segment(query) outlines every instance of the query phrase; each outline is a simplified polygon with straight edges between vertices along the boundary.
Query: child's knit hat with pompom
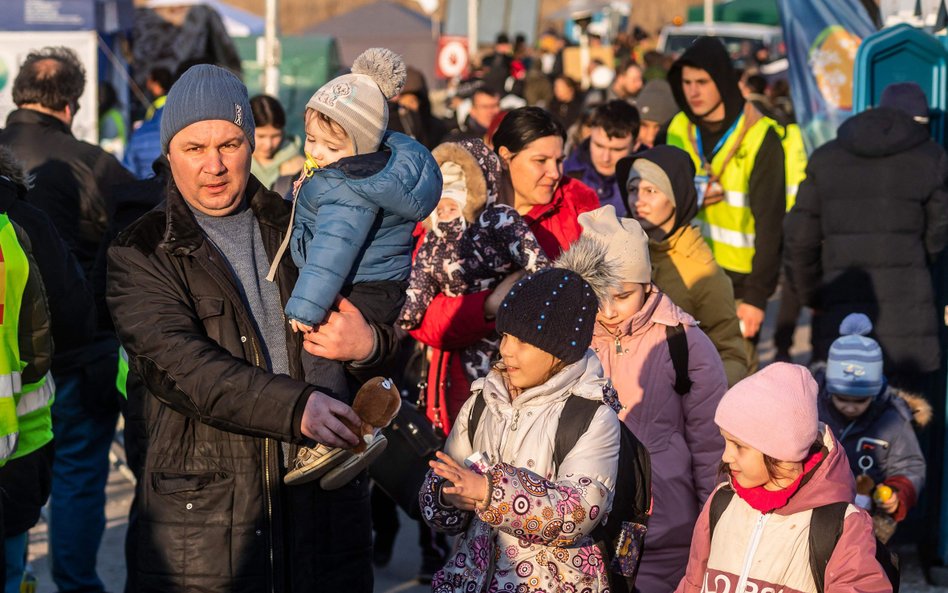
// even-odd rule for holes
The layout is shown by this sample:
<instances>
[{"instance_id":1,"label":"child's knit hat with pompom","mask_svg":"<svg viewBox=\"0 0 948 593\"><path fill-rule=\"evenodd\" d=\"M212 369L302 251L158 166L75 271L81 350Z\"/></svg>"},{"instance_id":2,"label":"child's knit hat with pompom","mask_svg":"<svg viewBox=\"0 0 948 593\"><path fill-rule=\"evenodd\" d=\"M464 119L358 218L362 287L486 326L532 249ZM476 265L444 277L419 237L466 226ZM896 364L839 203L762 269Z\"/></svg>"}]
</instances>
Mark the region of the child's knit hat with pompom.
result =
<instances>
[{"instance_id":1,"label":"child's knit hat with pompom","mask_svg":"<svg viewBox=\"0 0 948 593\"><path fill-rule=\"evenodd\" d=\"M844 318L839 328L840 337L833 342L829 351L826 373L826 389L829 393L853 397L874 397L880 393L885 383L883 372L883 354L878 342L866 336L872 332L873 326L869 318L861 313L853 313Z\"/></svg>"},{"instance_id":2,"label":"child's knit hat with pompom","mask_svg":"<svg viewBox=\"0 0 948 593\"><path fill-rule=\"evenodd\" d=\"M325 115L342 126L352 140L356 154L365 154L377 151L388 122L389 113L388 102L400 93L406 81L406 67L400 56L385 48L371 48L362 53L354 62L350 73L335 78L324 85L311 97L306 106Z\"/></svg>"}]
</instances>

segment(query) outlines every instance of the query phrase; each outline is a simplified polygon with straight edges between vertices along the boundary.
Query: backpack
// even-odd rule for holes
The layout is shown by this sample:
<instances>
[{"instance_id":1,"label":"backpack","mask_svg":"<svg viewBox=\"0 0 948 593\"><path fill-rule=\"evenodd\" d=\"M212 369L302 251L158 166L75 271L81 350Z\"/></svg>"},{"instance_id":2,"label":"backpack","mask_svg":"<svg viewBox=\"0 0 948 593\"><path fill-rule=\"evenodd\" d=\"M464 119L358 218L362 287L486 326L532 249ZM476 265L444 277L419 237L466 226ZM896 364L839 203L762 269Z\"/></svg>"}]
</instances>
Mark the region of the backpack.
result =
<instances>
[{"instance_id":1,"label":"backpack","mask_svg":"<svg viewBox=\"0 0 948 593\"><path fill-rule=\"evenodd\" d=\"M618 593L634 590L634 582L643 549L648 519L651 512L651 470L649 453L625 424L620 422L620 449L617 470L616 488L607 524L598 523L590 535L602 553L609 570L608 576L611 590ZM561 414L555 438L553 458L554 470L558 469L565 458L588 428L597 411L604 402L571 395L567 399ZM476 399L470 410L468 433L472 448L475 432L487 403L479 390L475 395Z\"/></svg>"},{"instance_id":2,"label":"backpack","mask_svg":"<svg viewBox=\"0 0 948 593\"><path fill-rule=\"evenodd\" d=\"M809 565L818 593L824 593L824 584L825 573L831 556L842 534L846 511L849 505L845 502L837 502L817 507L812 510L808 540L810 554ZM881 541L875 538L875 557L883 569L893 588L893 593L899 593L900 575L897 556L889 551ZM734 489L727 486L717 490L713 495L709 512L709 526L712 539L717 523L735 495Z\"/></svg>"},{"instance_id":3,"label":"backpack","mask_svg":"<svg viewBox=\"0 0 948 593\"><path fill-rule=\"evenodd\" d=\"M679 324L674 326L666 326L666 340L675 373L675 380L674 389L681 397L690 392L693 384L688 375L689 359L688 345L686 333L683 325Z\"/></svg>"}]
</instances>

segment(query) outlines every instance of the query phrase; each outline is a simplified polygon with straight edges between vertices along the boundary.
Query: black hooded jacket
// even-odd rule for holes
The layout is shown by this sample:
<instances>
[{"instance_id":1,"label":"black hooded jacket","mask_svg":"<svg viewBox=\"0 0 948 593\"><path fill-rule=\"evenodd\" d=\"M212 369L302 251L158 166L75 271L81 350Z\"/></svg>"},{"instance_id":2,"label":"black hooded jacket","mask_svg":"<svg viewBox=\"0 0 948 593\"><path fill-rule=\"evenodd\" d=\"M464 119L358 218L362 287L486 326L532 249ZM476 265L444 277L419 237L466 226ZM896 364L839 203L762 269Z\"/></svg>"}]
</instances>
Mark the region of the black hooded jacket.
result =
<instances>
[{"instance_id":1,"label":"black hooded jacket","mask_svg":"<svg viewBox=\"0 0 948 593\"><path fill-rule=\"evenodd\" d=\"M57 354L54 358L54 369L62 369L65 359L62 355L87 346L94 334L96 323L92 289L75 258L48 216L41 210L32 206L26 201L27 191L25 187L6 177L0 177L0 211L7 213L10 219L26 232L34 246L32 255L35 260L46 290L52 329L52 335ZM0 175L5 175L5 171L0 170Z\"/></svg>"},{"instance_id":2,"label":"black hooded jacket","mask_svg":"<svg viewBox=\"0 0 948 593\"><path fill-rule=\"evenodd\" d=\"M691 224L698 212L696 188L694 184L695 166L690 157L679 148L666 145L659 145L647 151L623 158L616 164L616 177L621 195L630 217L635 209L628 199L628 180L633 163L640 158L645 158L659 166L669 177L674 196L675 209L673 226L666 236L673 234L680 228Z\"/></svg>"},{"instance_id":3,"label":"black hooded jacket","mask_svg":"<svg viewBox=\"0 0 948 593\"><path fill-rule=\"evenodd\" d=\"M677 147L662 145L620 160L616 167L616 173L624 203L631 214L635 205L629 203L627 187L631 168L636 160L645 159L660 167L669 179L675 205L673 225L663 237L653 236L648 243L653 272L653 281L680 307L698 320L702 329L714 344L721 358L730 386L747 375L747 356L736 313L732 282L714 261L710 250L697 229L688 229L698 211L697 194L694 183L695 167L690 155Z\"/></svg>"},{"instance_id":4,"label":"black hooded jacket","mask_svg":"<svg viewBox=\"0 0 948 593\"><path fill-rule=\"evenodd\" d=\"M713 149L731 126L747 108L738 86L738 79L725 48L719 40L711 37L703 37L696 40L669 71L668 78L677 104L701 132L701 150L708 163L714 157ZM767 300L775 290L779 274L783 219L786 206L785 159L780 137L776 130L770 129L765 135L757 154L749 182L749 203L755 226L755 252L750 273L746 274L725 270L734 283L735 297L761 309L765 308ZM688 105L682 86L682 74L685 65L707 71L716 85L725 107L725 118L721 121L709 125L692 112Z\"/></svg>"},{"instance_id":5,"label":"black hooded jacket","mask_svg":"<svg viewBox=\"0 0 948 593\"><path fill-rule=\"evenodd\" d=\"M854 311L869 315L884 354L886 374L928 372L939 368L938 322L929 267L948 242L948 154L930 138L928 131L906 114L894 109L880 108L863 112L847 120L838 130L838 137L817 149L809 160L806 179L800 187L796 204L785 221L786 257L791 280L803 303L815 308L813 328L814 360L825 359L843 318Z\"/></svg>"}]
</instances>

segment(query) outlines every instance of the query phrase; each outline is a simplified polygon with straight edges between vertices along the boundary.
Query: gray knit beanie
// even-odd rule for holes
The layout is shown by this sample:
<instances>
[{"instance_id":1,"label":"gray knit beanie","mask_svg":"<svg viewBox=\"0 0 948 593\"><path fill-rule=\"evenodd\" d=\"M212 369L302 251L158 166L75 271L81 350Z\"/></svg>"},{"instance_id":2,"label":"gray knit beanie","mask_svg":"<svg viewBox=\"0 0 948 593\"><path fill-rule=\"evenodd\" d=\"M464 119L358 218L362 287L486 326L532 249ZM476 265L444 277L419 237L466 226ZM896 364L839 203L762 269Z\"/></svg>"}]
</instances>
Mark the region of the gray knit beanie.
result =
<instances>
[{"instance_id":1,"label":"gray knit beanie","mask_svg":"<svg viewBox=\"0 0 948 593\"><path fill-rule=\"evenodd\" d=\"M252 152L255 144L255 126L246 87L232 72L214 65L203 64L190 67L170 89L161 117L160 128L160 138L162 154L168 154L170 141L181 130L194 123L210 120L222 120L231 122L243 130L248 139Z\"/></svg>"},{"instance_id":2,"label":"gray knit beanie","mask_svg":"<svg viewBox=\"0 0 948 593\"><path fill-rule=\"evenodd\" d=\"M632 169L637 173L640 178L653 184L661 191L665 194L673 206L677 206L673 188L670 179L665 171L657 164L645 158L638 158L633 162Z\"/></svg>"},{"instance_id":3,"label":"gray knit beanie","mask_svg":"<svg viewBox=\"0 0 948 593\"><path fill-rule=\"evenodd\" d=\"M406 78L406 67L401 57L388 49L380 48L370 48L360 55L353 64L351 73L340 76L323 85L308 101L306 107L316 110L341 125L353 142L355 154L365 154L377 151L388 122L388 101L394 98L403 88Z\"/></svg>"}]
</instances>

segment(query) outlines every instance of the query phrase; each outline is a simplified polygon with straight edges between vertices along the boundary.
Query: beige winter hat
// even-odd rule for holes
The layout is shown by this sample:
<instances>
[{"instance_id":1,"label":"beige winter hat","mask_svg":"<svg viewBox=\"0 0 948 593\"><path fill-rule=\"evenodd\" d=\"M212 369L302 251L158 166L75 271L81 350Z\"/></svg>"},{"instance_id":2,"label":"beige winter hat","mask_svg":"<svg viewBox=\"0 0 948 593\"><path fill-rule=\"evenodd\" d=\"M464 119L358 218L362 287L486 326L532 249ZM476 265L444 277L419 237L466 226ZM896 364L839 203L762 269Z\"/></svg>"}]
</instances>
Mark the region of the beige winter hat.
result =
<instances>
[{"instance_id":1,"label":"beige winter hat","mask_svg":"<svg viewBox=\"0 0 948 593\"><path fill-rule=\"evenodd\" d=\"M607 259L616 260L622 281L646 284L651 283L651 267L648 248L648 238L637 221L630 218L618 218L613 205L607 205L598 209L580 214L577 219L582 228L582 235L596 239L606 246Z\"/></svg>"},{"instance_id":2,"label":"beige winter hat","mask_svg":"<svg viewBox=\"0 0 948 593\"><path fill-rule=\"evenodd\" d=\"M459 164L451 161L446 161L440 165L443 180L441 198L453 199L459 206L462 210L466 205L467 201L467 182L464 170Z\"/></svg>"}]
</instances>

